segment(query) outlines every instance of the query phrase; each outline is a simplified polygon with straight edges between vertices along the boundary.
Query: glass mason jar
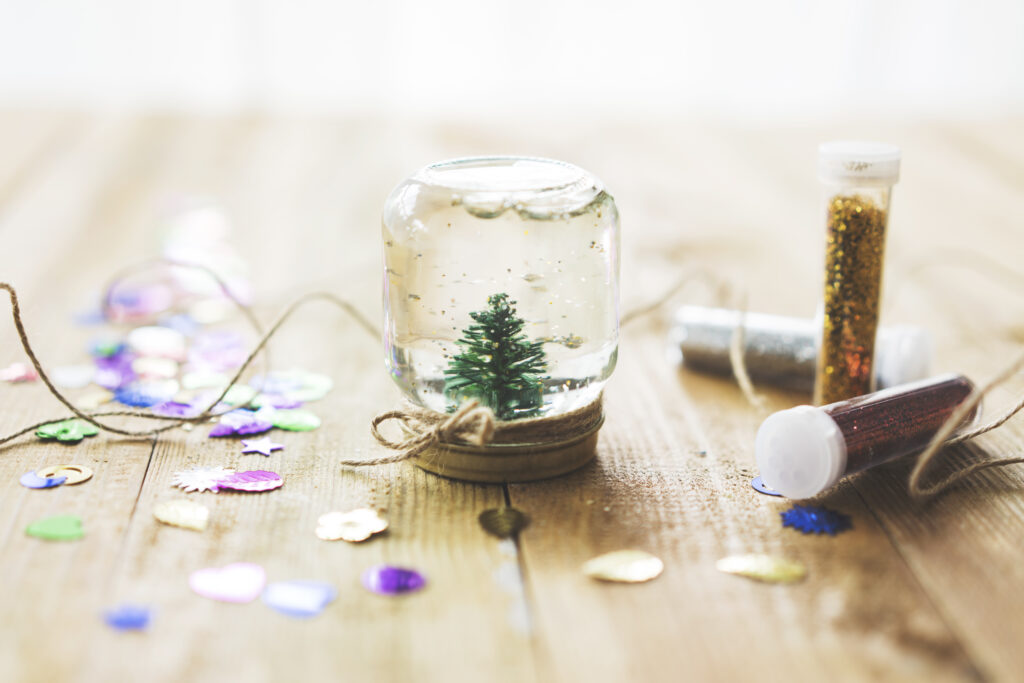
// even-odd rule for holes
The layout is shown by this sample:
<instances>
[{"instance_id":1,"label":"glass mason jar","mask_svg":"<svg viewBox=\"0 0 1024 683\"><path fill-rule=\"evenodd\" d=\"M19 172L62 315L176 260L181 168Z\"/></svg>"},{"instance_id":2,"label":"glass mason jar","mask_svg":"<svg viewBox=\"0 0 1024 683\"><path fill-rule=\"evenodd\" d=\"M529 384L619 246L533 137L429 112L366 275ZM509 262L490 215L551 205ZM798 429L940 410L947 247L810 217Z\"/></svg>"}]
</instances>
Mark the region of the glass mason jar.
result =
<instances>
[{"instance_id":1,"label":"glass mason jar","mask_svg":"<svg viewBox=\"0 0 1024 683\"><path fill-rule=\"evenodd\" d=\"M387 366L393 378L411 402L440 413L450 412L465 400L475 399L492 408L499 420L554 416L573 411L596 401L616 365L619 311L619 217L613 200L596 177L571 164L540 158L488 157L458 159L429 165L400 183L389 196L383 214L385 342Z\"/></svg>"},{"instance_id":2,"label":"glass mason jar","mask_svg":"<svg viewBox=\"0 0 1024 683\"><path fill-rule=\"evenodd\" d=\"M900 148L887 144L867 142L830 142L819 146L819 177L825 189L826 240L822 337L817 365L814 399L816 405L829 404L875 391L874 354L880 307L884 253L892 187L899 180Z\"/></svg>"}]
</instances>

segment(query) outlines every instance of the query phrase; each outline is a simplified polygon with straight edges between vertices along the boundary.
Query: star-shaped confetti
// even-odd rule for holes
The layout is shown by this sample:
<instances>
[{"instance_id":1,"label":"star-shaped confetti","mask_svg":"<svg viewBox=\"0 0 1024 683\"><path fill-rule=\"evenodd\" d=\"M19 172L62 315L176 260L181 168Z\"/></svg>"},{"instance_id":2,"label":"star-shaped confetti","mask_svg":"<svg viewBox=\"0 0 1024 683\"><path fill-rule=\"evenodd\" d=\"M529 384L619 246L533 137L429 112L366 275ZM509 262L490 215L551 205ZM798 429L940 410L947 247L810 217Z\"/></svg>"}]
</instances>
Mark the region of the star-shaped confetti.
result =
<instances>
[{"instance_id":1,"label":"star-shaped confetti","mask_svg":"<svg viewBox=\"0 0 1024 683\"><path fill-rule=\"evenodd\" d=\"M791 509L781 513L783 527L792 527L806 534L811 533L825 533L833 536L837 534L852 528L852 522L850 516L819 506L794 505Z\"/></svg>"},{"instance_id":2,"label":"star-shaped confetti","mask_svg":"<svg viewBox=\"0 0 1024 683\"><path fill-rule=\"evenodd\" d=\"M189 492L211 491L216 493L219 489L221 481L234 474L234 470L221 467L198 467L187 470L179 471L174 474L171 484Z\"/></svg>"},{"instance_id":3,"label":"star-shaped confetti","mask_svg":"<svg viewBox=\"0 0 1024 683\"><path fill-rule=\"evenodd\" d=\"M269 457L273 451L284 449L283 445L272 442L269 437L264 437L254 440L242 440L243 448L242 453L258 453Z\"/></svg>"}]
</instances>

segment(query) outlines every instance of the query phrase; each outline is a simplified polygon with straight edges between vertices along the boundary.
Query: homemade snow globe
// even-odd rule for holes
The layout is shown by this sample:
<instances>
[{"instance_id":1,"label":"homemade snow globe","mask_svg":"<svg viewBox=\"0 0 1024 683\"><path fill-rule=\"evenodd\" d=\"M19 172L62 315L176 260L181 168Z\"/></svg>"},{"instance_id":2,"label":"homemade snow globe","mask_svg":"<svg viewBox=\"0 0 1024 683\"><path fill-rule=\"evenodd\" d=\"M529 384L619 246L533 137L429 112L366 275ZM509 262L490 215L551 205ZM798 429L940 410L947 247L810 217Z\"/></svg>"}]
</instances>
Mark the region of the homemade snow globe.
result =
<instances>
[{"instance_id":1,"label":"homemade snow globe","mask_svg":"<svg viewBox=\"0 0 1024 683\"><path fill-rule=\"evenodd\" d=\"M616 365L618 333L618 214L613 200L596 177L571 164L545 159L489 156L448 161L427 166L398 185L387 200L383 215L385 337L386 361L391 375L412 405L441 415L451 414L470 401L491 409L498 424L486 446L443 441L414 459L421 467L447 476L480 481L521 481L555 476L579 467L594 456L598 430L602 422L601 391Z\"/></svg>"}]
</instances>

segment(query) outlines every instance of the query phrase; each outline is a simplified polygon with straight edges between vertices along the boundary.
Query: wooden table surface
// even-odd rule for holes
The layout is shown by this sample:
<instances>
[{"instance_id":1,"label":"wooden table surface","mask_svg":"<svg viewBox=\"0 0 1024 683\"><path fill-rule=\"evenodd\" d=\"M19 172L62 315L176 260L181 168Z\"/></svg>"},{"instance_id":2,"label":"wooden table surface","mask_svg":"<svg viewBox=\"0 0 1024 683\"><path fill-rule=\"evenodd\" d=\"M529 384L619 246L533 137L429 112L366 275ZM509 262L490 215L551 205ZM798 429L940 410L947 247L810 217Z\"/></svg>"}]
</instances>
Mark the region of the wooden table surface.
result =
<instances>
[{"instance_id":1,"label":"wooden table surface","mask_svg":"<svg viewBox=\"0 0 1024 683\"><path fill-rule=\"evenodd\" d=\"M332 307L312 304L272 344L274 363L329 373L337 389L313 407L324 422L314 433L274 433L286 447L268 459L239 455L237 442L207 439L205 427L138 441L102 435L71 447L25 438L0 450L0 680L7 681L309 681L1022 680L1024 664L1024 466L985 471L926 505L911 502L905 491L910 460L882 466L834 489L821 502L853 517L853 531L833 537L806 536L779 524L788 502L753 492L753 436L765 413L807 401L809 397L762 388L767 408L752 408L732 381L678 370L662 355L668 309L623 329L618 370L606 389L606 418L595 463L562 479L523 485L472 485L434 477L406 464L356 470L339 468L338 459L381 455L367 422L400 398L384 371L382 348ZM568 159L603 177L622 213L624 310L652 299L689 267L706 266L747 291L750 310L811 316L818 301L823 230L815 168L815 144L835 137L881 138L904 148L903 177L896 190L888 244L884 321L926 325L935 335L937 371L960 371L980 381L992 376L1021 346L1024 173L1024 120L758 127L682 121L429 123L391 118L346 119L200 118L8 111L0 113L0 275L19 289L28 331L47 366L84 362L92 329L74 325L73 315L92 306L114 270L159 254L161 210L178 194L208 197L222 205L234 221L233 243L250 264L257 314L267 322L296 294L325 288L351 300L373 320L380 320L379 212L392 185L427 161L468 154L523 153ZM330 581L340 597L318 619L293 621L260 604L226 605L198 597L186 585L190 571L236 561L260 562L272 581L303 578ZM212 509L211 527L203 534L161 525L152 516L155 503L181 497L170 483L173 472L196 464L275 469L287 480L283 489L262 495L192 494ZM664 575L644 585L603 585L581 575L580 564L600 552L641 548L664 558ZM805 562L810 576L798 586L763 585L715 571L716 559L741 552L765 552ZM392 525L387 535L359 545L321 542L313 533L319 514L366 505L383 508ZM65 412L39 384L0 386L0 430L4 433ZM358 585L361 571L380 562L414 566L429 575L428 589L398 600L372 595ZM946 454L936 473L980 459L1022 453L1024 418L976 442ZM96 474L87 484L40 491L18 485L21 473L64 461L89 465ZM514 544L483 534L476 516L506 502L526 512L533 522ZM57 544L27 537L23 529L35 519L64 512L82 515L85 539ZM103 609L123 601L152 604L156 617L146 633L116 633L99 618ZM0 365L24 360L11 323L0 323ZM987 403L992 415L1023 389L1018 380ZM674 303L711 303L709 288L694 285Z\"/></svg>"}]
</instances>

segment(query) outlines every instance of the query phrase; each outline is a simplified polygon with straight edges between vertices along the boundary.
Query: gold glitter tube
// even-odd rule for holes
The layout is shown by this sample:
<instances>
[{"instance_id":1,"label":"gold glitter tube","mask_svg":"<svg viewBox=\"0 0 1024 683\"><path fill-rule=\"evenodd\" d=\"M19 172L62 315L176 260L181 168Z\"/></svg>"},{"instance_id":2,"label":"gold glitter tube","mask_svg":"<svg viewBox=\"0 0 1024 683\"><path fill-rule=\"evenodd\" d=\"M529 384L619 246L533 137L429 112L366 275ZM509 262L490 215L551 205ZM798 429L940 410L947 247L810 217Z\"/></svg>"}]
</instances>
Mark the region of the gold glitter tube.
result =
<instances>
[{"instance_id":1,"label":"gold glitter tube","mask_svg":"<svg viewBox=\"0 0 1024 683\"><path fill-rule=\"evenodd\" d=\"M879 314L884 252L892 185L898 180L900 152L896 147L879 143L833 142L819 146L819 175L826 189L826 238L822 337L816 372L814 401L819 406L869 393L874 390L874 353Z\"/></svg>"}]
</instances>

